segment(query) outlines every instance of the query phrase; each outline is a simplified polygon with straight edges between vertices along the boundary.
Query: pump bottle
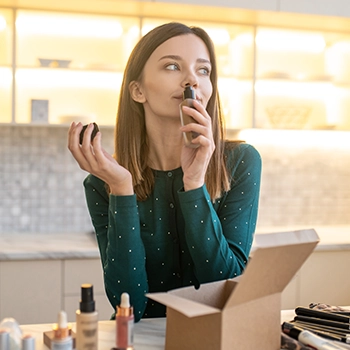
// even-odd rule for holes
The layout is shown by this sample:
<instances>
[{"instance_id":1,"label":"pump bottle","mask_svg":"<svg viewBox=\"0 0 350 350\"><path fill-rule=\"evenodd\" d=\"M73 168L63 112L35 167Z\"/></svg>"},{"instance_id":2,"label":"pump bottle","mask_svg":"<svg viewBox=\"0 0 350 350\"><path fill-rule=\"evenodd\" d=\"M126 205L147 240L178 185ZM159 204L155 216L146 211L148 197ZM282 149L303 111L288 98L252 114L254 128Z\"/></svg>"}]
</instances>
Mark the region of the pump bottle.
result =
<instances>
[{"instance_id":1,"label":"pump bottle","mask_svg":"<svg viewBox=\"0 0 350 350\"><path fill-rule=\"evenodd\" d=\"M76 350L98 350L98 313L95 309L95 303L93 293L93 286L90 284L81 284L81 295L80 308L76 312Z\"/></svg>"},{"instance_id":2,"label":"pump bottle","mask_svg":"<svg viewBox=\"0 0 350 350\"><path fill-rule=\"evenodd\" d=\"M195 96L195 92L192 87L188 85L185 89L183 93L183 100L180 104L180 117L182 126L183 126L190 123L196 123L196 121L190 116L183 112L183 111L182 107L185 106L189 107L194 108L193 103L193 102L196 98ZM192 148L196 148L200 146L198 144L194 144L193 145L192 140L198 136L200 134L193 132L184 132L183 134L185 142L185 145Z\"/></svg>"}]
</instances>

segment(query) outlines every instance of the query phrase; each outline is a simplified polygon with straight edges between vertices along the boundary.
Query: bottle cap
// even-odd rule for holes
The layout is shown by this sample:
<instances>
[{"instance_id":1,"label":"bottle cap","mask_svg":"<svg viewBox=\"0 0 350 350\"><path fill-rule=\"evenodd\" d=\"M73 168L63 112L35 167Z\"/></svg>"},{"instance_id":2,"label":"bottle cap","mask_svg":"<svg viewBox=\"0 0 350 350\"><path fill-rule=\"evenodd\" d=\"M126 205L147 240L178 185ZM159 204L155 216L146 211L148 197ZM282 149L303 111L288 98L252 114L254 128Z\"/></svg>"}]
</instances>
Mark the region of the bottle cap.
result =
<instances>
[{"instance_id":1,"label":"bottle cap","mask_svg":"<svg viewBox=\"0 0 350 350\"><path fill-rule=\"evenodd\" d=\"M64 339L68 337L69 335L69 330L67 322L67 315L65 311L60 311L58 314L58 321L56 325L54 327L54 338L57 339Z\"/></svg>"},{"instance_id":2,"label":"bottle cap","mask_svg":"<svg viewBox=\"0 0 350 350\"><path fill-rule=\"evenodd\" d=\"M195 96L195 92L192 87L188 85L189 86L186 86L184 91L183 94L183 99L185 99L189 98L193 99L197 98Z\"/></svg>"},{"instance_id":3,"label":"bottle cap","mask_svg":"<svg viewBox=\"0 0 350 350\"><path fill-rule=\"evenodd\" d=\"M83 312L94 312L95 310L95 303L93 293L93 286L90 284L82 284L81 287L81 292L80 311Z\"/></svg>"},{"instance_id":4,"label":"bottle cap","mask_svg":"<svg viewBox=\"0 0 350 350\"><path fill-rule=\"evenodd\" d=\"M29 335L26 335L22 337L22 350L35 350L35 338L33 336Z\"/></svg>"},{"instance_id":5,"label":"bottle cap","mask_svg":"<svg viewBox=\"0 0 350 350\"><path fill-rule=\"evenodd\" d=\"M67 328L67 315L65 311L60 311L58 315L58 327L61 328Z\"/></svg>"},{"instance_id":6,"label":"bottle cap","mask_svg":"<svg viewBox=\"0 0 350 350\"><path fill-rule=\"evenodd\" d=\"M120 307L125 308L129 308L130 306L130 301L129 294L124 292L123 294L122 292L121 298L121 302Z\"/></svg>"},{"instance_id":7,"label":"bottle cap","mask_svg":"<svg viewBox=\"0 0 350 350\"><path fill-rule=\"evenodd\" d=\"M130 298L128 293L124 292L121 296L121 301L120 305L117 306L117 312L116 316L124 316L128 317L133 315L133 308L130 304Z\"/></svg>"}]
</instances>

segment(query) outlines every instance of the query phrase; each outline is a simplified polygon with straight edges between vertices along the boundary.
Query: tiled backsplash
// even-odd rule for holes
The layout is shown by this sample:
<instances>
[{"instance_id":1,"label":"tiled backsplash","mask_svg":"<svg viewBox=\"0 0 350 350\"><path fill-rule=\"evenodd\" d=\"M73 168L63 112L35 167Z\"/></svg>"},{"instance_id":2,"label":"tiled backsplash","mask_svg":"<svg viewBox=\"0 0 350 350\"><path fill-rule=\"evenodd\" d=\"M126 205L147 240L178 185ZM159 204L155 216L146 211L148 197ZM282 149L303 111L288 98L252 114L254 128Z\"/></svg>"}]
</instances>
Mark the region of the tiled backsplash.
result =
<instances>
[{"instance_id":1,"label":"tiled backsplash","mask_svg":"<svg viewBox=\"0 0 350 350\"><path fill-rule=\"evenodd\" d=\"M31 233L90 232L92 228L85 201L82 182L87 174L81 170L67 149L67 126L28 126L0 125L0 156L1 176L0 199L0 234L16 232ZM319 149L313 147L305 148L289 146L276 146L252 142L260 152L263 160L263 172L258 226L317 225L350 225L349 209L350 205L350 149L332 147ZM113 152L113 138L114 132L112 128L103 128L103 144L107 151Z\"/></svg>"},{"instance_id":2,"label":"tiled backsplash","mask_svg":"<svg viewBox=\"0 0 350 350\"><path fill-rule=\"evenodd\" d=\"M25 232L59 233L64 232L88 232L92 230L91 222L89 217L85 200L82 182L87 173L81 170L67 148L67 126L7 126L1 125L0 130L0 155L1 173L0 202L0 233ZM105 129L104 134L104 144L107 150L113 150L113 143L109 146L108 141L113 142L113 129Z\"/></svg>"},{"instance_id":3,"label":"tiled backsplash","mask_svg":"<svg viewBox=\"0 0 350 350\"><path fill-rule=\"evenodd\" d=\"M350 218L349 214L350 204L350 132L328 131L298 131L286 132L276 140L268 138L279 131L275 131L262 136L268 140L254 142L255 147L259 149L263 162L263 172L258 225L263 226L327 226L346 225L350 224Z\"/></svg>"}]
</instances>

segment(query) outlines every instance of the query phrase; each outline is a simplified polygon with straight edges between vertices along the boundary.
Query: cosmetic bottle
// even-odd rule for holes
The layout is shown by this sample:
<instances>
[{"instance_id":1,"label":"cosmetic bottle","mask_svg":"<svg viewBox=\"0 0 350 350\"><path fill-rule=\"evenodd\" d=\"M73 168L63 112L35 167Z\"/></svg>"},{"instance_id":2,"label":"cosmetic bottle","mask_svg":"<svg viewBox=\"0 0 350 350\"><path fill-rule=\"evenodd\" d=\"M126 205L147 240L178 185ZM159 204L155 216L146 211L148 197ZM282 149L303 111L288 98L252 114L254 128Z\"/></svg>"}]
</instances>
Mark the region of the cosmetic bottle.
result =
<instances>
[{"instance_id":1,"label":"cosmetic bottle","mask_svg":"<svg viewBox=\"0 0 350 350\"><path fill-rule=\"evenodd\" d=\"M22 350L35 350L35 338L29 334L22 336ZM72 346L68 348L66 348L63 347L59 349L72 349ZM0 348L1 350L1 346Z\"/></svg>"},{"instance_id":2,"label":"cosmetic bottle","mask_svg":"<svg viewBox=\"0 0 350 350\"><path fill-rule=\"evenodd\" d=\"M191 86L186 86L184 91L183 94L183 101L179 104L180 110L180 117L182 126L186 125L190 123L196 123L196 122L192 117L187 114L183 112L183 106L194 108L193 103L193 102L196 98L195 96L195 92ZM198 136L198 133L192 132L184 132L183 134L185 142L185 145L192 148L196 148L200 146L198 144L194 144L193 145L192 140Z\"/></svg>"},{"instance_id":3,"label":"cosmetic bottle","mask_svg":"<svg viewBox=\"0 0 350 350\"><path fill-rule=\"evenodd\" d=\"M69 330L67 322L67 315L65 311L60 311L58 315L58 320L57 324L53 327L54 333L54 337L51 342L51 350L72 350L73 348L73 342L72 338L69 333Z\"/></svg>"},{"instance_id":4,"label":"cosmetic bottle","mask_svg":"<svg viewBox=\"0 0 350 350\"><path fill-rule=\"evenodd\" d=\"M95 303L93 293L93 286L90 284L81 284L81 295L80 308L76 312L76 350L97 350L98 346L98 314L95 308Z\"/></svg>"},{"instance_id":5,"label":"cosmetic bottle","mask_svg":"<svg viewBox=\"0 0 350 350\"><path fill-rule=\"evenodd\" d=\"M19 324L14 318L8 317L9 318L4 318L0 323L0 346L1 344L0 350L2 350L2 346L5 350L7 346L9 346L9 350L19 350L21 349L21 345L22 331Z\"/></svg>"},{"instance_id":6,"label":"cosmetic bottle","mask_svg":"<svg viewBox=\"0 0 350 350\"><path fill-rule=\"evenodd\" d=\"M5 329L0 329L0 349L3 350L10 350L10 332L9 330L4 328Z\"/></svg>"},{"instance_id":7,"label":"cosmetic bottle","mask_svg":"<svg viewBox=\"0 0 350 350\"><path fill-rule=\"evenodd\" d=\"M133 348L134 316L133 312L133 308L130 304L129 294L124 292L121 296L121 303L117 306L116 319L116 350L132 350Z\"/></svg>"}]
</instances>

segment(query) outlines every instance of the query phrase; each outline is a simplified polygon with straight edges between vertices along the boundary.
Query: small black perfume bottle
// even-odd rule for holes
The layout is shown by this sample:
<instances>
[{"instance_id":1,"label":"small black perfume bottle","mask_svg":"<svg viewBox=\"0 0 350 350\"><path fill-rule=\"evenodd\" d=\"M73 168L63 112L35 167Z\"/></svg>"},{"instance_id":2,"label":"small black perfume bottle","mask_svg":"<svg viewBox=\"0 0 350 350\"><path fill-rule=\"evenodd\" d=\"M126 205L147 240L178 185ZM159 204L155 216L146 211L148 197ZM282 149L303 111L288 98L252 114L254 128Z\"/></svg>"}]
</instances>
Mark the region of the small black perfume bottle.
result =
<instances>
[{"instance_id":1,"label":"small black perfume bottle","mask_svg":"<svg viewBox=\"0 0 350 350\"><path fill-rule=\"evenodd\" d=\"M183 106L187 106L193 108L194 108L193 103L194 100L196 99L195 92L191 86L186 86L184 91L183 94L183 100L180 104L180 115L181 123L183 126L190 123L197 123L192 117L184 113L182 109ZM184 132L183 135L184 135L185 145L192 148L196 148L200 146L198 144L194 144L193 145L192 140L196 138L199 134L195 132Z\"/></svg>"}]
</instances>

